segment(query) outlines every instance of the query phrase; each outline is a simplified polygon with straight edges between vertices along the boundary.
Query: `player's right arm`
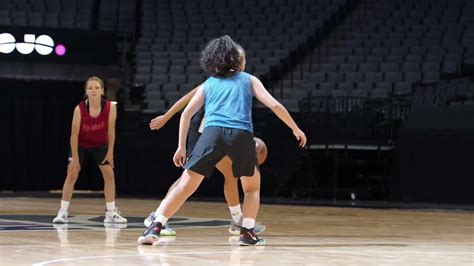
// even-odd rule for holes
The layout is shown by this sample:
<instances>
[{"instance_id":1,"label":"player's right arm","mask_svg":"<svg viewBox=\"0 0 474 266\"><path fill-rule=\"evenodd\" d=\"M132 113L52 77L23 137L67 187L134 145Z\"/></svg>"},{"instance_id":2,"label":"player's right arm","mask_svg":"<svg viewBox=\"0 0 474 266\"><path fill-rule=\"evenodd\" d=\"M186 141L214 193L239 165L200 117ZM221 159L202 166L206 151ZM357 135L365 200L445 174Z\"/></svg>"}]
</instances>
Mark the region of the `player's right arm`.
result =
<instances>
[{"instance_id":1,"label":"player's right arm","mask_svg":"<svg viewBox=\"0 0 474 266\"><path fill-rule=\"evenodd\" d=\"M189 103L199 87L201 87L201 85L199 85L199 86L195 88L182 97L164 114L156 117L150 121L149 126L151 130L158 130L166 124L175 114L181 110Z\"/></svg>"},{"instance_id":2,"label":"player's right arm","mask_svg":"<svg viewBox=\"0 0 474 266\"><path fill-rule=\"evenodd\" d=\"M75 107L73 116L71 130L70 142L72 159L71 160L68 167L68 172L75 169L80 170L79 156L78 151L78 140L80 127L81 117L79 106Z\"/></svg>"},{"instance_id":3,"label":"player's right arm","mask_svg":"<svg viewBox=\"0 0 474 266\"><path fill-rule=\"evenodd\" d=\"M253 92L256 98L263 104L274 112L280 120L282 120L292 131L297 140L298 140L301 147L305 146L307 140L305 134L297 125L285 107L270 94L265 88L259 79L253 76L251 76Z\"/></svg>"},{"instance_id":4,"label":"player's right arm","mask_svg":"<svg viewBox=\"0 0 474 266\"><path fill-rule=\"evenodd\" d=\"M186 140L191 118L195 115L204 104L205 100L205 97L202 86L200 86L194 96L186 107L181 116L179 128L179 133L178 148L174 156L173 155L173 160L174 164L178 167L184 165L186 158Z\"/></svg>"}]
</instances>

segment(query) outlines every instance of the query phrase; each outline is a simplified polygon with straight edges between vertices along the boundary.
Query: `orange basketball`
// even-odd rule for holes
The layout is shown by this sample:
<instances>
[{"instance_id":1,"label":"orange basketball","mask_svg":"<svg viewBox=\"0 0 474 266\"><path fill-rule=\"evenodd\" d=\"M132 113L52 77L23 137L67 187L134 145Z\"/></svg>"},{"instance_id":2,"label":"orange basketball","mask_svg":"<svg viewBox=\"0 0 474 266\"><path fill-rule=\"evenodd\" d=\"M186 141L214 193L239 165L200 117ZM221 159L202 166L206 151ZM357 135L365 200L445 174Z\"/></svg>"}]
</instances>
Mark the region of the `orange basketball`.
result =
<instances>
[{"instance_id":1,"label":"orange basketball","mask_svg":"<svg viewBox=\"0 0 474 266\"><path fill-rule=\"evenodd\" d=\"M264 163L266 159L268 154L268 150L266 144L260 138L254 137L254 140L256 144L256 151L258 164L260 165Z\"/></svg>"}]
</instances>

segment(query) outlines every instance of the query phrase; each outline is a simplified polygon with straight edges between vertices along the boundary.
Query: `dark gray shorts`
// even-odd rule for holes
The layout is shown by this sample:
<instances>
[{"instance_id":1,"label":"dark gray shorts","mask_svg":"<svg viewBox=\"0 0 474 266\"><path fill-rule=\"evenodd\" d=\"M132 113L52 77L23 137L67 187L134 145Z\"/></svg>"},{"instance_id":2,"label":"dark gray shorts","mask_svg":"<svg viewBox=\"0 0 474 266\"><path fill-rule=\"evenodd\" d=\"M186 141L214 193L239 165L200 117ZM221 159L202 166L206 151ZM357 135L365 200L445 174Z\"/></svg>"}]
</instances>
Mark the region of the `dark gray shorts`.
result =
<instances>
[{"instance_id":1,"label":"dark gray shorts","mask_svg":"<svg viewBox=\"0 0 474 266\"><path fill-rule=\"evenodd\" d=\"M184 167L197 173L209 177L211 174L216 164L225 156L229 156L232 162L232 170L235 177L248 176L253 176L255 167L259 169L256 157L255 144L252 133L245 130L210 126L205 128L190 155Z\"/></svg>"},{"instance_id":2,"label":"dark gray shorts","mask_svg":"<svg viewBox=\"0 0 474 266\"><path fill-rule=\"evenodd\" d=\"M189 129L187 137L187 145L186 149L187 153L187 157L189 157L194 149L195 146L201 135L197 130Z\"/></svg>"}]
</instances>

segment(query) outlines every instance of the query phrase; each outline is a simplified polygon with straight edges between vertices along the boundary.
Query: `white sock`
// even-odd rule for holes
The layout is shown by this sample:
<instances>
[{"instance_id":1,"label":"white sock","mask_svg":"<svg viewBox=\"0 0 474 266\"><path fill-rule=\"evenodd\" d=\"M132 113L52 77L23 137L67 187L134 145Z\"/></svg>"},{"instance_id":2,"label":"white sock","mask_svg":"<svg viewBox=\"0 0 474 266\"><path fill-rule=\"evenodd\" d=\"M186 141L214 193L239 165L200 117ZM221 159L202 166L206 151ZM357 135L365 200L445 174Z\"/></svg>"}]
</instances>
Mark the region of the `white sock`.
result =
<instances>
[{"instance_id":1,"label":"white sock","mask_svg":"<svg viewBox=\"0 0 474 266\"><path fill-rule=\"evenodd\" d=\"M70 202L68 201L61 200L61 204L60 209L63 211L68 211L68 210L70 204Z\"/></svg>"},{"instance_id":2,"label":"white sock","mask_svg":"<svg viewBox=\"0 0 474 266\"><path fill-rule=\"evenodd\" d=\"M254 228L255 224L255 219L249 218L243 218L242 228L243 227L247 229L251 229Z\"/></svg>"},{"instance_id":3,"label":"white sock","mask_svg":"<svg viewBox=\"0 0 474 266\"><path fill-rule=\"evenodd\" d=\"M154 222L159 222L163 225L165 225L167 222L168 218L164 216L160 213L158 211L158 209L157 209L154 214L155 216Z\"/></svg>"},{"instance_id":4,"label":"white sock","mask_svg":"<svg viewBox=\"0 0 474 266\"><path fill-rule=\"evenodd\" d=\"M106 202L106 210L109 211L114 211L115 209L115 201L111 202Z\"/></svg>"},{"instance_id":5,"label":"white sock","mask_svg":"<svg viewBox=\"0 0 474 266\"><path fill-rule=\"evenodd\" d=\"M229 206L229 208L232 218L235 223L238 223L241 219L243 215L241 209L241 205L239 204L235 206Z\"/></svg>"}]
</instances>

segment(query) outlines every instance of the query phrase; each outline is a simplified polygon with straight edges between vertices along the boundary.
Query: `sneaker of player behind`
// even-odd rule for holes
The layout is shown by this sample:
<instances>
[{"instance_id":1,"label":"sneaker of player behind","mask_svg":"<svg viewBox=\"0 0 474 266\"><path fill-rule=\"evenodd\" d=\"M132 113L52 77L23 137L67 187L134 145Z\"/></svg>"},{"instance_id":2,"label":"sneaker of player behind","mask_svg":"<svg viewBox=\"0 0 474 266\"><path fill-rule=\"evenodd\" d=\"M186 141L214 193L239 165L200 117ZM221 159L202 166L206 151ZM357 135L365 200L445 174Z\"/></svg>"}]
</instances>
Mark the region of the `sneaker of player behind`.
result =
<instances>
[{"instance_id":1,"label":"sneaker of player behind","mask_svg":"<svg viewBox=\"0 0 474 266\"><path fill-rule=\"evenodd\" d=\"M162 224L158 222L151 224L138 239L138 244L143 245L153 245L156 241L156 244L159 240L160 234L162 228Z\"/></svg>"},{"instance_id":2,"label":"sneaker of player behind","mask_svg":"<svg viewBox=\"0 0 474 266\"><path fill-rule=\"evenodd\" d=\"M160 235L163 236L174 236L176 235L176 231L172 229L169 225L170 224L166 224L162 227ZM148 217L144 220L144 224L147 228L148 227L154 222L155 217L154 212L151 212Z\"/></svg>"},{"instance_id":3,"label":"sneaker of player behind","mask_svg":"<svg viewBox=\"0 0 474 266\"><path fill-rule=\"evenodd\" d=\"M242 217L238 223L235 223L233 220L231 223L228 230L231 235L239 236L241 232L243 218ZM254 232L257 234L261 234L266 228L266 226L262 224L256 223L254 227Z\"/></svg>"},{"instance_id":4,"label":"sneaker of player behind","mask_svg":"<svg viewBox=\"0 0 474 266\"><path fill-rule=\"evenodd\" d=\"M259 245L263 245L265 244L265 240L261 238L260 238L255 234L254 229L241 228L240 239L239 237L239 242L241 246Z\"/></svg>"},{"instance_id":5,"label":"sneaker of player behind","mask_svg":"<svg viewBox=\"0 0 474 266\"><path fill-rule=\"evenodd\" d=\"M60 209L58 212L57 216L53 219L53 223L57 223L61 224L68 223L68 211L67 211Z\"/></svg>"},{"instance_id":6,"label":"sneaker of player behind","mask_svg":"<svg viewBox=\"0 0 474 266\"><path fill-rule=\"evenodd\" d=\"M116 207L114 210L106 211L104 221L104 223L127 223L127 219L121 216L121 214Z\"/></svg>"}]
</instances>

